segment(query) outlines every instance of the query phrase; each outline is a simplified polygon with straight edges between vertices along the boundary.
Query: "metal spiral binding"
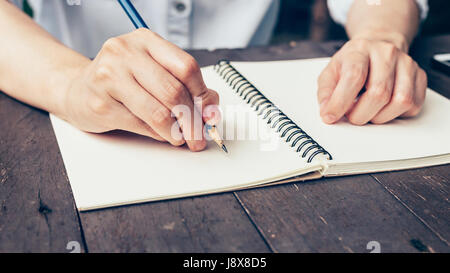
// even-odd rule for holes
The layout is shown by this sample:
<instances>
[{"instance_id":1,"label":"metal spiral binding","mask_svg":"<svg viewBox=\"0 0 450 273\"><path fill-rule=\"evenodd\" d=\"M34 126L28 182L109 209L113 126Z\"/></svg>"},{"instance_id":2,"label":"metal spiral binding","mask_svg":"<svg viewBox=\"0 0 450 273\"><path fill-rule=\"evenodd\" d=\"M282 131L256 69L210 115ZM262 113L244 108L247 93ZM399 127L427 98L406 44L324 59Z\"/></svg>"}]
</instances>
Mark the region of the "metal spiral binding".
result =
<instances>
[{"instance_id":1,"label":"metal spiral binding","mask_svg":"<svg viewBox=\"0 0 450 273\"><path fill-rule=\"evenodd\" d=\"M331 154L327 151L280 110L240 73L232 66L228 60L221 60L215 65L215 69L218 73L240 97L256 111L258 112L258 115L263 117L271 127L281 134L281 137L295 149L297 153L301 153L302 158L308 157L307 163L310 163L317 155L322 154L327 155L329 160L333 160Z\"/></svg>"}]
</instances>

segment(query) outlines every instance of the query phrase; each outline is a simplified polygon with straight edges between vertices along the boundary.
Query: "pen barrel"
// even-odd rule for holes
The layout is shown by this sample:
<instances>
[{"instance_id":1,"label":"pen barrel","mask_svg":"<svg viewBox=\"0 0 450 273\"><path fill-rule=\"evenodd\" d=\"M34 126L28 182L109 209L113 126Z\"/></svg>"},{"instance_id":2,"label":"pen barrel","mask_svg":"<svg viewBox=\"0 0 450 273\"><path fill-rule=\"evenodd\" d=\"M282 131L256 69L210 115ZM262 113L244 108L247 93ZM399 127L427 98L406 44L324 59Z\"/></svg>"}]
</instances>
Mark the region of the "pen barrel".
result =
<instances>
[{"instance_id":1,"label":"pen barrel","mask_svg":"<svg viewBox=\"0 0 450 273\"><path fill-rule=\"evenodd\" d=\"M223 143L223 142L220 135L217 130L215 126L213 126L209 128L208 133L212 140L218 144L220 147Z\"/></svg>"},{"instance_id":2,"label":"pen barrel","mask_svg":"<svg viewBox=\"0 0 450 273\"><path fill-rule=\"evenodd\" d=\"M133 5L130 1L131 0L118 0L118 1L132 22L136 29L143 28L149 28L145 22L139 14Z\"/></svg>"}]
</instances>

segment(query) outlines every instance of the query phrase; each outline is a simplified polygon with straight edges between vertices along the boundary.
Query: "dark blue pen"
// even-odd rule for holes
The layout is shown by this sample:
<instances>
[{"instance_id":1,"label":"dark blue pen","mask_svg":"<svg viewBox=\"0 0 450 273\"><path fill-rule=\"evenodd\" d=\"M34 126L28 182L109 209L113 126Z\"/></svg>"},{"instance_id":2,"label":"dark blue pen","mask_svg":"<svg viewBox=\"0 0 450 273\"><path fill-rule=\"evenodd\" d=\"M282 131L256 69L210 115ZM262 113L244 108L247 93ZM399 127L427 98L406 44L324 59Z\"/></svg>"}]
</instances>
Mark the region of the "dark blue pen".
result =
<instances>
[{"instance_id":1,"label":"dark blue pen","mask_svg":"<svg viewBox=\"0 0 450 273\"><path fill-rule=\"evenodd\" d=\"M133 5L130 1L131 0L118 0L118 1L132 22L137 29L140 28L149 28Z\"/></svg>"}]
</instances>

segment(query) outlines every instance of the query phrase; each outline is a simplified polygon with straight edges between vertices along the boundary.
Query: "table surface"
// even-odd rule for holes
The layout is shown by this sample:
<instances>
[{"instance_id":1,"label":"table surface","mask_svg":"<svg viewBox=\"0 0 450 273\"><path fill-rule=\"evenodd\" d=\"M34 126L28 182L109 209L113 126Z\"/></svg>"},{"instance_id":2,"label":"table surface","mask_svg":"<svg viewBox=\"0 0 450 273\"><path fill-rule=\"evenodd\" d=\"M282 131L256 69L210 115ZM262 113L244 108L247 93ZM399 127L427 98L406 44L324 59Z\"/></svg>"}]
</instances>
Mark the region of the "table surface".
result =
<instances>
[{"instance_id":1,"label":"table surface","mask_svg":"<svg viewBox=\"0 0 450 273\"><path fill-rule=\"evenodd\" d=\"M327 178L304 183L297 183L198 197L133 205L81 213L77 211L60 152L47 113L30 107L8 97L0 92L0 252L69 252L66 248L69 241L80 242L81 252L369 252L366 245L371 241L379 241L382 252L450 252L450 219L449 215L450 165L412 170L335 178ZM342 40L324 43L298 42L274 46L233 50L191 51L201 65L213 64L220 58L250 61L291 59L330 56L342 45ZM429 61L434 52L450 52L450 35L418 39L411 50L414 57L428 72L429 86L450 98L450 77L431 69Z\"/></svg>"}]
</instances>

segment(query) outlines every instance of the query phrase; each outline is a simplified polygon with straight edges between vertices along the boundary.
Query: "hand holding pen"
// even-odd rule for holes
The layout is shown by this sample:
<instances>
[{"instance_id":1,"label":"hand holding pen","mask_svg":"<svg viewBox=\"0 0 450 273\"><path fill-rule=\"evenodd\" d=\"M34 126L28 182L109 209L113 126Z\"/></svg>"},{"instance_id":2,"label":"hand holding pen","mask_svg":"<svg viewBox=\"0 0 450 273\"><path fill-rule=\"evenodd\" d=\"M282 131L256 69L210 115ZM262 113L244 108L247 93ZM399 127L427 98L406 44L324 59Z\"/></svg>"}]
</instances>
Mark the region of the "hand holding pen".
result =
<instances>
[{"instance_id":1,"label":"hand holding pen","mask_svg":"<svg viewBox=\"0 0 450 273\"><path fill-rule=\"evenodd\" d=\"M149 29L149 28L143 19L130 1L131 0L118 0L118 1L129 18L133 24L137 29L141 28L145 28ZM217 145L219 145L225 153L229 153L222 139L221 138L219 133L214 125L207 124L205 127L206 131L215 143L216 141ZM219 113L218 111L215 112Z\"/></svg>"},{"instance_id":2,"label":"hand holding pen","mask_svg":"<svg viewBox=\"0 0 450 273\"><path fill-rule=\"evenodd\" d=\"M60 111L59 115L84 131L99 133L118 129L132 132L170 143L176 147L186 143L190 150L195 151L203 150L206 146L206 142L202 133L195 133L204 131L202 122L193 122L194 113L203 118L203 122L214 126L220 119L220 113L214 105L218 105L219 98L216 92L207 88L202 78L199 66L193 57L181 49L146 28L140 28L134 32L110 39L106 41L96 58L91 61L86 59L75 72L73 78L68 84L68 92L64 93L64 106ZM178 105L187 106L192 115L182 115L171 110ZM173 126L178 124L182 132L181 138L174 133ZM198 112L208 106L213 115L206 115Z\"/></svg>"}]
</instances>

